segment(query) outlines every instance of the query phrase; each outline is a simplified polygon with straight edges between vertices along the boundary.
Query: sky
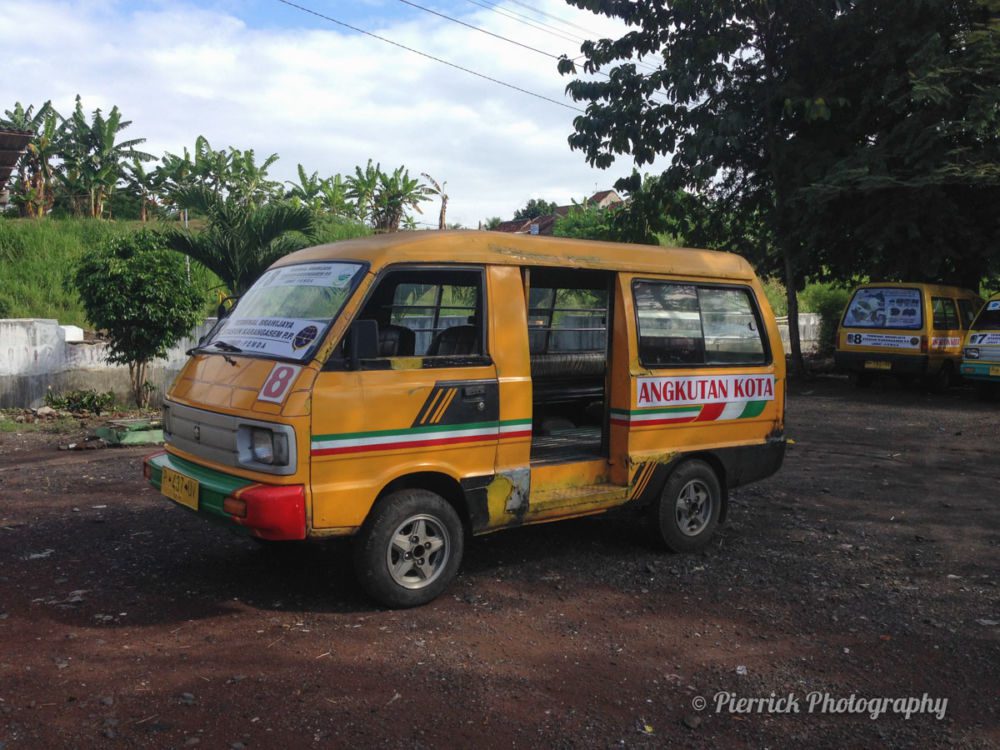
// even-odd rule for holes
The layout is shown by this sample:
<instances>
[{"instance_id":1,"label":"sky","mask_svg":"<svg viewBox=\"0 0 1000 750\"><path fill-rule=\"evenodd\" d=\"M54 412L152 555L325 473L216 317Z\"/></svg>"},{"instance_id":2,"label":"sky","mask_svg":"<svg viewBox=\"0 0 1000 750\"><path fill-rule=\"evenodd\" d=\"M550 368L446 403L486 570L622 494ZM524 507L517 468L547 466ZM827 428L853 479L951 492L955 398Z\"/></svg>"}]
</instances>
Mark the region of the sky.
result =
<instances>
[{"instance_id":1,"label":"sky","mask_svg":"<svg viewBox=\"0 0 1000 750\"><path fill-rule=\"evenodd\" d=\"M68 115L78 92L87 111L116 105L133 124L122 137L146 137L145 150L156 155L192 147L197 136L204 135L215 149L230 146L280 156L270 175L279 180L294 180L298 162L323 176L349 173L372 158L388 171L405 164L413 177L424 171L443 183L449 196L448 221L471 227L491 216L509 217L531 197L566 203L609 187L633 168L627 156L608 170L595 170L567 143L577 111L480 79L274 0L0 0L0 110L51 99L57 110ZM580 108L563 92L568 79L557 74L555 60L423 11L402 0L294 0L301 6L570 106ZM552 54L578 56L581 37L618 36L626 29L618 23L554 0L411 0L417 4ZM436 222L438 206L426 202L420 221Z\"/></svg>"}]
</instances>

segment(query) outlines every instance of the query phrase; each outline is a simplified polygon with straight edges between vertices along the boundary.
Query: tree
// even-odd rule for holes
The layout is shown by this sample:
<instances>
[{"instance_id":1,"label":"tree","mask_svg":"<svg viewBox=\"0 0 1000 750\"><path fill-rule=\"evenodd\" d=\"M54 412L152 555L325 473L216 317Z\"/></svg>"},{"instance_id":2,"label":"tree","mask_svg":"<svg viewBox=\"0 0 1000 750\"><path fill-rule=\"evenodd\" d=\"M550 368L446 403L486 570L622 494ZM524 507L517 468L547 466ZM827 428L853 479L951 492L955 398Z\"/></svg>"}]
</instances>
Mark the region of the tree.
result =
<instances>
[{"instance_id":1,"label":"tree","mask_svg":"<svg viewBox=\"0 0 1000 750\"><path fill-rule=\"evenodd\" d=\"M144 223L148 220L149 207L157 207L156 198L156 193L160 186L158 176L155 171L147 172L140 159L134 159L131 164L127 166L124 178L125 186L138 201L140 221Z\"/></svg>"},{"instance_id":2,"label":"tree","mask_svg":"<svg viewBox=\"0 0 1000 750\"><path fill-rule=\"evenodd\" d=\"M485 230L495 230L503 221L498 215L493 217L488 217L485 221L481 222L481 228Z\"/></svg>"},{"instance_id":3,"label":"tree","mask_svg":"<svg viewBox=\"0 0 1000 750\"><path fill-rule=\"evenodd\" d=\"M14 202L18 205L22 216L31 217L42 217L51 209L54 202L53 183L53 161L59 152L64 131L64 124L61 116L53 108L50 101L46 101L36 112L33 104L25 108L20 102L16 102L13 110L5 110L5 118L0 118L0 127L29 132L34 135L17 164L18 177L13 189Z\"/></svg>"},{"instance_id":4,"label":"tree","mask_svg":"<svg viewBox=\"0 0 1000 750\"><path fill-rule=\"evenodd\" d=\"M700 230L730 231L721 248L743 245L761 271L779 270L787 288L793 368L802 370L795 295L807 276L835 269L842 275L918 265L923 277L951 275L943 256L981 259L984 245L997 237L995 201L983 188L996 185L997 106L996 15L988 28L987 0L809 0L797 3L750 0L634 3L627 0L567 0L573 4L624 20L632 29L623 38L584 42L585 73L607 70L608 80L573 80L567 87L575 100L589 102L586 113L576 118L569 145L584 152L590 164L603 168L627 153L638 167L665 156L670 162L649 191L668 205L685 188L694 196ZM954 233L942 248L940 227L958 228L949 213L963 191L972 207L963 214L972 226ZM926 236L938 262L911 264L914 241ZM936 202L928 180L940 188L950 179L957 184L952 202ZM867 223L859 233L842 210L848 205ZM653 73L640 72L634 60L646 56L658 63ZM917 190L926 190L915 209L899 213ZM986 235L970 254L967 232ZM565 57L558 65L563 74L575 73L576 65ZM625 193L638 182L635 175L615 185ZM889 186L900 189L889 202L881 200ZM825 254L824 247L852 250ZM834 255L851 259L834 265ZM873 254L884 263L866 263Z\"/></svg>"},{"instance_id":5,"label":"tree","mask_svg":"<svg viewBox=\"0 0 1000 750\"><path fill-rule=\"evenodd\" d=\"M618 241L619 237L614 225L614 210L587 204L586 202L579 203L575 202L566 215L558 217L553 228L553 236L606 241Z\"/></svg>"},{"instance_id":6,"label":"tree","mask_svg":"<svg viewBox=\"0 0 1000 750\"><path fill-rule=\"evenodd\" d=\"M548 202L543 199L537 199L533 198L528 201L524 207L514 212L514 220L525 221L542 216L546 216L554 214L557 208L556 202Z\"/></svg>"},{"instance_id":7,"label":"tree","mask_svg":"<svg viewBox=\"0 0 1000 750\"><path fill-rule=\"evenodd\" d=\"M410 177L407 168L400 166L390 174L381 170L380 164L369 159L364 170L359 166L355 168L355 174L347 177L345 181L347 198L354 201L358 218L369 223L377 233L398 232L402 223L415 226L412 217L407 214L407 208L422 213L418 204L429 199L432 190L416 179Z\"/></svg>"},{"instance_id":8,"label":"tree","mask_svg":"<svg viewBox=\"0 0 1000 750\"><path fill-rule=\"evenodd\" d=\"M135 148L145 142L144 138L119 141L117 136L131 125L132 121L123 120L118 107L114 105L106 117L100 108L93 111L89 123L82 107L81 97L77 95L75 109L67 124L67 134L60 155L65 165L65 172L62 176L63 183L70 191L78 194L84 191L88 201L87 210L89 217L103 218L106 201L124 175L124 165L128 162L153 160L153 156Z\"/></svg>"},{"instance_id":9,"label":"tree","mask_svg":"<svg viewBox=\"0 0 1000 750\"><path fill-rule=\"evenodd\" d=\"M107 331L109 338L109 362L128 365L132 392L138 406L144 409L148 404L150 391L146 379L147 365L154 359L164 356L170 347L190 332L199 319L203 301L197 291L185 282L183 258L168 249L162 235L144 230L134 234L113 238L104 245L86 251L72 278L90 322L96 327Z\"/></svg>"},{"instance_id":10,"label":"tree","mask_svg":"<svg viewBox=\"0 0 1000 750\"><path fill-rule=\"evenodd\" d=\"M166 235L169 246L199 262L215 273L235 296L240 296L277 259L308 245L314 225L313 213L306 207L281 202L258 205L248 201L239 192L223 196L205 185L179 189L174 195L179 207L195 210L206 217L208 226L200 231L174 230Z\"/></svg>"},{"instance_id":11,"label":"tree","mask_svg":"<svg viewBox=\"0 0 1000 750\"><path fill-rule=\"evenodd\" d=\"M446 182L440 184L426 172L420 174L429 182L431 186L428 192L432 195L438 195L441 199L441 207L439 217L438 229L443 230L447 228L446 217L447 204L450 197L444 191L444 186L448 183Z\"/></svg>"}]
</instances>

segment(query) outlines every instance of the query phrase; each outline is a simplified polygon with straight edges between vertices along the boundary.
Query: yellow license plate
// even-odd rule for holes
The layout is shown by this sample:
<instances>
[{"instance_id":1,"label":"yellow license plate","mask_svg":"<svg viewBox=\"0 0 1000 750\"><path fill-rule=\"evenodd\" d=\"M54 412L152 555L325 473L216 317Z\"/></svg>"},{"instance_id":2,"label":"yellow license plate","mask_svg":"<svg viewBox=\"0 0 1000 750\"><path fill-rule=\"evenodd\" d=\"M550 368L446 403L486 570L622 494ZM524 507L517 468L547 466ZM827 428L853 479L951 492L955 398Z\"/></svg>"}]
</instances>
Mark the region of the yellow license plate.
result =
<instances>
[{"instance_id":1,"label":"yellow license plate","mask_svg":"<svg viewBox=\"0 0 1000 750\"><path fill-rule=\"evenodd\" d=\"M989 375L992 377L1000 377L1000 366L990 366L989 371Z\"/></svg>"},{"instance_id":2,"label":"yellow license plate","mask_svg":"<svg viewBox=\"0 0 1000 750\"><path fill-rule=\"evenodd\" d=\"M886 370L891 370L891 362L887 361L871 360L867 360L864 365L865 369Z\"/></svg>"},{"instance_id":3,"label":"yellow license plate","mask_svg":"<svg viewBox=\"0 0 1000 750\"><path fill-rule=\"evenodd\" d=\"M163 468L162 472L161 487L162 494L180 504L197 511L199 507L199 481L168 468Z\"/></svg>"}]
</instances>

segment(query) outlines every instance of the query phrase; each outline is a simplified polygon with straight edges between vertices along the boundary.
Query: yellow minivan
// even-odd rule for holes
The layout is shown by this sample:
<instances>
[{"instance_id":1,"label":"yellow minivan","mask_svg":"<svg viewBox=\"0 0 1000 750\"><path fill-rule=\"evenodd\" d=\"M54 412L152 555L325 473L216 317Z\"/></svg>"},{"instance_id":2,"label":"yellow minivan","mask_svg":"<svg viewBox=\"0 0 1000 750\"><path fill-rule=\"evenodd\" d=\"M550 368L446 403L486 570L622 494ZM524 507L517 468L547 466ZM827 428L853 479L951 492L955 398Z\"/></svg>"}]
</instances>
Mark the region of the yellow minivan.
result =
<instances>
[{"instance_id":1,"label":"yellow minivan","mask_svg":"<svg viewBox=\"0 0 1000 750\"><path fill-rule=\"evenodd\" d=\"M991 296L981 309L971 325L965 340L961 370L962 376L975 382L982 396L994 395L1000 388L1000 293Z\"/></svg>"},{"instance_id":2,"label":"yellow minivan","mask_svg":"<svg viewBox=\"0 0 1000 750\"><path fill-rule=\"evenodd\" d=\"M294 252L269 268L194 351L164 400L165 451L147 458L144 471L156 489L182 506L268 541L354 535L355 569L366 592L386 606L403 607L426 603L443 591L459 568L466 535L607 512L625 505L643 509L665 546L681 553L705 548L727 513L727 491L776 472L784 456L785 363L776 323L754 271L743 258L726 253L478 232L417 232L346 241Z\"/></svg>"},{"instance_id":3,"label":"yellow minivan","mask_svg":"<svg viewBox=\"0 0 1000 750\"><path fill-rule=\"evenodd\" d=\"M838 370L848 372L859 386L868 386L876 375L891 374L905 380L920 378L935 392L944 392L958 376L963 338L982 302L975 292L957 287L918 283L885 282L860 285L855 289L842 317L837 335L835 363Z\"/></svg>"}]
</instances>

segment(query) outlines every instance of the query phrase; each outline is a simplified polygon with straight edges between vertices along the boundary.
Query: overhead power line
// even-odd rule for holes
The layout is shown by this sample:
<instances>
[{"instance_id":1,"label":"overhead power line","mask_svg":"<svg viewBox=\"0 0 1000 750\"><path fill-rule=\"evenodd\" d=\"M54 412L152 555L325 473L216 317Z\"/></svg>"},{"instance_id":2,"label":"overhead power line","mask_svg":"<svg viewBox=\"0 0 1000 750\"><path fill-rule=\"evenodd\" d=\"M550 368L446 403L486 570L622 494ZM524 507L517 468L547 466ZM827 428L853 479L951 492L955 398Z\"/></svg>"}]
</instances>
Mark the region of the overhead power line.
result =
<instances>
[{"instance_id":1,"label":"overhead power line","mask_svg":"<svg viewBox=\"0 0 1000 750\"><path fill-rule=\"evenodd\" d=\"M277 0L277 2L341 26L399 48L490 82L580 113L584 113L583 109L498 79L408 46L350 24L288 0Z\"/></svg>"}]
</instances>

